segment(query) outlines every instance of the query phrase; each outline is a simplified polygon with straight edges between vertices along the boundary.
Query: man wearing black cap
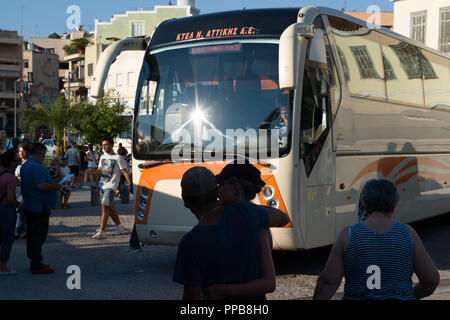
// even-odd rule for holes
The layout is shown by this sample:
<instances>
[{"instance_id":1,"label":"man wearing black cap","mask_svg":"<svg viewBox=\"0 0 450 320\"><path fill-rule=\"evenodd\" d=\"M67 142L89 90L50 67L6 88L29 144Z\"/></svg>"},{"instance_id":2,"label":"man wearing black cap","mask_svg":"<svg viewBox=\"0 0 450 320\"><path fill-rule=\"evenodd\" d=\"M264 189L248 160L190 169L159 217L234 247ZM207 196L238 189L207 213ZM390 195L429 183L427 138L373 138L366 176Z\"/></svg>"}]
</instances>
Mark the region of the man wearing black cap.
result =
<instances>
[{"instance_id":1,"label":"man wearing black cap","mask_svg":"<svg viewBox=\"0 0 450 320\"><path fill-rule=\"evenodd\" d=\"M274 271L272 263L272 274L267 283L262 284L257 280L268 273L264 267L264 258L268 255L271 263L270 252L267 245L267 255L262 253L265 244L261 244L261 239L260 235L263 228L275 226L281 227L289 223L289 217L279 210L268 210L259 206L257 210L248 203L240 203L230 206L222 206L217 199L218 194L216 178L211 171L203 167L194 167L185 172L181 182L183 199L186 207L190 209L200 222L187 234L182 239L179 246L174 276L174 281L184 285L183 299L200 299L202 287L220 284L227 284L228 292L224 296L235 295L264 299L264 293L273 291L275 287ZM256 286L242 285L246 283L257 284Z\"/></svg>"},{"instance_id":2,"label":"man wearing black cap","mask_svg":"<svg viewBox=\"0 0 450 320\"><path fill-rule=\"evenodd\" d=\"M266 183L261 178L261 172L247 161L241 164L237 159L224 167L222 171L216 176L217 182L219 185L219 198L221 203L226 205L241 202L247 202L253 200Z\"/></svg>"}]
</instances>

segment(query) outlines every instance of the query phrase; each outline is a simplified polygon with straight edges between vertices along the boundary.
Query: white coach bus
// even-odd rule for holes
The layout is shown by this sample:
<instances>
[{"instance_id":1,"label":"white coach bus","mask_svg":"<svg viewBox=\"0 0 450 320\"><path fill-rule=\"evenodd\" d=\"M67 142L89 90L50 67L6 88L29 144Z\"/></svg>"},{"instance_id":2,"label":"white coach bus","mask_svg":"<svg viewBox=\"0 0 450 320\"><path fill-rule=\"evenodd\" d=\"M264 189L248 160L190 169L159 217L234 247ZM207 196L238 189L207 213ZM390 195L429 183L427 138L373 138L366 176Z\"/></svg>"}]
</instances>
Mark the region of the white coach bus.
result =
<instances>
[{"instance_id":1,"label":"white coach bus","mask_svg":"<svg viewBox=\"0 0 450 320\"><path fill-rule=\"evenodd\" d=\"M400 193L400 201L395 213L396 219L406 223L450 212L450 82L449 57L390 31L367 23L333 9L309 6L301 9L269 9L247 10L207 14L166 21L159 25L151 39L125 39L114 44L102 55L96 74L94 96L101 93L110 64L122 50L146 50L138 85L133 123L133 178L136 189L135 218L139 237L145 244L176 244L197 222L182 204L180 182L183 172L195 165L202 165L217 173L226 165L230 149L242 156L257 155L252 162L261 170L266 186L255 202L280 208L289 215L292 223L282 228L271 228L275 249L290 250L313 248L332 244L341 229L357 221L359 193L364 183L371 178L385 178L395 183ZM212 143L211 136L200 134L210 129L229 143L229 130L261 133L263 129L277 138L276 147L232 138L231 149ZM173 138L181 131L199 133L201 137L187 143ZM181 160L174 161L174 154L179 155L180 147L185 151Z\"/></svg>"}]
</instances>

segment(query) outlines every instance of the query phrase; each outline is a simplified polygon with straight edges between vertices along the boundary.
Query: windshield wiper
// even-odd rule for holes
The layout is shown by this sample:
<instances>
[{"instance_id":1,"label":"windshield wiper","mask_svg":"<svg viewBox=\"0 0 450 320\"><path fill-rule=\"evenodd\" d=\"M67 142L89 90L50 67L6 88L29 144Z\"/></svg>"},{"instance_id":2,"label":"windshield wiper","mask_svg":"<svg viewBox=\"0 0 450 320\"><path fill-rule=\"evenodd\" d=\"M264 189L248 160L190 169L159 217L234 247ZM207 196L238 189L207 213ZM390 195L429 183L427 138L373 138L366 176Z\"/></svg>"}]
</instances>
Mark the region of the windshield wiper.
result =
<instances>
[{"instance_id":1,"label":"windshield wiper","mask_svg":"<svg viewBox=\"0 0 450 320\"><path fill-rule=\"evenodd\" d=\"M168 163L170 163L170 161L150 161L152 162L147 162L139 164L138 167L138 168L142 169L147 168L151 168L160 165Z\"/></svg>"},{"instance_id":2,"label":"windshield wiper","mask_svg":"<svg viewBox=\"0 0 450 320\"><path fill-rule=\"evenodd\" d=\"M257 159L253 159L244 155L235 153L237 154L233 154L237 157L240 157L245 159L250 162L254 162L272 170L277 170L277 167L273 165L270 163L262 162L262 161Z\"/></svg>"}]
</instances>

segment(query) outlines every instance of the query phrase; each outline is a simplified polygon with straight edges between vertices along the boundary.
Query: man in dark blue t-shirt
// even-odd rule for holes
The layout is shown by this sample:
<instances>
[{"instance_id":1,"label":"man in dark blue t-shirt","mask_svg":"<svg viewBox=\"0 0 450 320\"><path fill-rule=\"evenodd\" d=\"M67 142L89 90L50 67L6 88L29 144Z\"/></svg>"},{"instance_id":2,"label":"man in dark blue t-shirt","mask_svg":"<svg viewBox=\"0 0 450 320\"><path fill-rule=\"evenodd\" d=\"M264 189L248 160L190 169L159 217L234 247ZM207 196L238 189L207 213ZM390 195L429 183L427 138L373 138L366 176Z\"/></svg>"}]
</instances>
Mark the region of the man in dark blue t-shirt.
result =
<instances>
[{"instance_id":1,"label":"man in dark blue t-shirt","mask_svg":"<svg viewBox=\"0 0 450 320\"><path fill-rule=\"evenodd\" d=\"M30 260L30 269L33 274L47 274L55 272L49 265L42 263L42 246L46 239L49 225L50 210L57 204L58 196L57 191L61 189L61 184L55 184L48 172L42 164L45 157L46 149L45 145L35 141L31 146L30 157L22 166L20 170L21 182L21 189L24 202L23 206L23 210L27 220L27 255Z\"/></svg>"},{"instance_id":2,"label":"man in dark blue t-shirt","mask_svg":"<svg viewBox=\"0 0 450 320\"><path fill-rule=\"evenodd\" d=\"M262 259L260 235L263 228L271 226L282 226L287 223L284 213L272 212L263 207L248 203L240 203L229 206L221 206L218 201L217 184L216 179L212 172L203 167L195 167L190 169L185 173L181 182L183 199L186 207L190 209L200 222L192 230L183 237L179 246L173 280L184 285L183 299L200 299L202 287L218 284L241 284L253 281L261 277L262 267ZM264 295L252 297L264 299Z\"/></svg>"}]
</instances>

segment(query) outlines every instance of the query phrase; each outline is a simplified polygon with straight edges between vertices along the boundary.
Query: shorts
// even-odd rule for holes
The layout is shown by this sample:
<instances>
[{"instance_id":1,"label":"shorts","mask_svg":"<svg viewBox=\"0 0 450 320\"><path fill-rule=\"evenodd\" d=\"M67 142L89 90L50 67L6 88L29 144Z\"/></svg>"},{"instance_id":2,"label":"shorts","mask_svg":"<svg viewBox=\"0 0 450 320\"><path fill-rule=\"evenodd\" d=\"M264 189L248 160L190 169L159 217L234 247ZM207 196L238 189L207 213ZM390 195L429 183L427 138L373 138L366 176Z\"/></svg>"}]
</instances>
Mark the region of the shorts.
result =
<instances>
[{"instance_id":1,"label":"shorts","mask_svg":"<svg viewBox=\"0 0 450 320\"><path fill-rule=\"evenodd\" d=\"M72 191L72 181L73 183L72 179L69 179L69 180L63 183L61 187L61 191L62 195L65 195Z\"/></svg>"},{"instance_id":2,"label":"shorts","mask_svg":"<svg viewBox=\"0 0 450 320\"><path fill-rule=\"evenodd\" d=\"M113 206L114 202L115 193L113 189L109 188L107 189L100 189L101 200L101 204L107 206Z\"/></svg>"},{"instance_id":3,"label":"shorts","mask_svg":"<svg viewBox=\"0 0 450 320\"><path fill-rule=\"evenodd\" d=\"M69 166L70 172L72 175L73 173L76 178L79 174L79 168L80 170L79 166Z\"/></svg>"}]
</instances>

